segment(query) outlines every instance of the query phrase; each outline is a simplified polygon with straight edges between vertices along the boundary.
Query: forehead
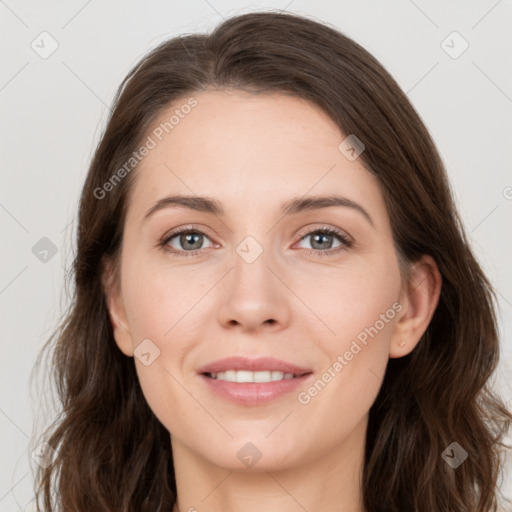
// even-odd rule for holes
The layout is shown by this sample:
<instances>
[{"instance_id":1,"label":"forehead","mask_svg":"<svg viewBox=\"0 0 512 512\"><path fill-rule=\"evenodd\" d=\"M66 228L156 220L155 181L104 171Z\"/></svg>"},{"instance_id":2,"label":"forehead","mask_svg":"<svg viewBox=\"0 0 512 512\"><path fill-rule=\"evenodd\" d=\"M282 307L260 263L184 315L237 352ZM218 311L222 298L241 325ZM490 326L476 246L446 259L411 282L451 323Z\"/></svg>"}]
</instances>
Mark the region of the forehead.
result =
<instances>
[{"instance_id":1,"label":"forehead","mask_svg":"<svg viewBox=\"0 0 512 512\"><path fill-rule=\"evenodd\" d=\"M224 162L254 159L262 161L279 159L279 155L285 155L288 161L295 156L296 161L305 156L311 157L318 149L336 149L342 135L335 123L318 107L302 99L291 97L281 94L253 94L242 91L219 90L198 93L181 99L175 102L158 117L153 130L164 129L162 140L158 144L160 151L154 152L153 157L173 150L171 144L175 146L175 153L179 152L179 146L195 152L198 157L210 157L222 158ZM197 105L189 109L184 108L192 96ZM172 127L167 123L172 118Z\"/></svg>"},{"instance_id":2,"label":"forehead","mask_svg":"<svg viewBox=\"0 0 512 512\"><path fill-rule=\"evenodd\" d=\"M224 203L247 208L251 202L257 207L276 205L292 197L314 194L342 193L359 202L372 203L377 215L384 206L376 177L366 170L360 160L349 161L337 147L346 137L332 119L316 105L301 99L280 94L253 94L242 91L217 90L197 92L176 101L160 114L148 133L155 145L137 166L132 202L140 217L143 209L167 193L175 192L215 197Z\"/></svg>"}]
</instances>

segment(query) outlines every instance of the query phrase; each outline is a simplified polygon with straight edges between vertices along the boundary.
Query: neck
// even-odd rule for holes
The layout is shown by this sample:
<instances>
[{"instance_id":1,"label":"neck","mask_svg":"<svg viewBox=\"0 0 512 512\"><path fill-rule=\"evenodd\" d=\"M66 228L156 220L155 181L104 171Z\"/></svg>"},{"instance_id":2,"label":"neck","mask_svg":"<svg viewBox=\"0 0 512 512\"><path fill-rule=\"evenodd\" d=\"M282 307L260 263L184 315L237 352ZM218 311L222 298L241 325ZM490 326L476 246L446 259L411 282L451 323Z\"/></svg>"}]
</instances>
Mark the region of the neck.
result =
<instances>
[{"instance_id":1,"label":"neck","mask_svg":"<svg viewBox=\"0 0 512 512\"><path fill-rule=\"evenodd\" d=\"M241 471L237 469L219 467L202 458L175 439L171 437L177 488L178 500L172 512L199 512L204 509L213 512L238 512L242 510L248 512L331 512L364 512L361 487L367 420L366 416L349 436L336 446L318 446L313 455L299 465L284 468L266 467L261 464L259 470Z\"/></svg>"}]
</instances>

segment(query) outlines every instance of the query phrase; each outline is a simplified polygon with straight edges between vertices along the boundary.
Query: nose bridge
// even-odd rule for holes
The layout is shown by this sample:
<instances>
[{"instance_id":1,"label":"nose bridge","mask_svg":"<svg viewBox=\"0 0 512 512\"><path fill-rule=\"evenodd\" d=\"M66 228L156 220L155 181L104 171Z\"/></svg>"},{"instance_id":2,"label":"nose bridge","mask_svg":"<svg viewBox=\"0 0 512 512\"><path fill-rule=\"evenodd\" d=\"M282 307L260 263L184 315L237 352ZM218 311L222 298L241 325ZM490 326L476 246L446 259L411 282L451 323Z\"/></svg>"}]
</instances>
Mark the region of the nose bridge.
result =
<instances>
[{"instance_id":1,"label":"nose bridge","mask_svg":"<svg viewBox=\"0 0 512 512\"><path fill-rule=\"evenodd\" d=\"M244 205L240 204L240 211L244 211L244 216L240 224L236 227L234 235L233 274L232 279L239 281L257 284L264 281L268 286L268 275L270 272L266 265L272 265L271 260L273 259L271 253L275 245L272 241L275 231L269 231L269 222L267 217L261 206L248 200Z\"/></svg>"},{"instance_id":2,"label":"nose bridge","mask_svg":"<svg viewBox=\"0 0 512 512\"><path fill-rule=\"evenodd\" d=\"M220 308L220 322L226 325L235 323L252 330L265 323L277 324L283 324L287 322L289 317L287 303L286 290L280 281L267 266L273 268L271 253L270 237L263 239L263 235L253 236L248 234L236 247L233 256L233 268L228 279L229 283L225 290Z\"/></svg>"},{"instance_id":3,"label":"nose bridge","mask_svg":"<svg viewBox=\"0 0 512 512\"><path fill-rule=\"evenodd\" d=\"M233 286L247 293L248 297L262 295L266 295L271 292L272 284L269 279L271 273L267 267L269 263L269 243L265 243L259 235L259 242L254 236L250 235L244 238L235 248L235 252L233 264Z\"/></svg>"}]
</instances>

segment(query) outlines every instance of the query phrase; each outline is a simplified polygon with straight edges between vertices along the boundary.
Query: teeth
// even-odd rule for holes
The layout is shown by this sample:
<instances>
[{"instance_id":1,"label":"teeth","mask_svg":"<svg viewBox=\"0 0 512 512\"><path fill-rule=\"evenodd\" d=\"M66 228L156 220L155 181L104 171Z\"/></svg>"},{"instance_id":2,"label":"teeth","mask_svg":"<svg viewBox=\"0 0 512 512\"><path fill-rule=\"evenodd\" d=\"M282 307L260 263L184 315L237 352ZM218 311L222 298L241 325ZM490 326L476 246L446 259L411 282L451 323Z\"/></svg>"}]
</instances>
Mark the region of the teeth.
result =
<instances>
[{"instance_id":1,"label":"teeth","mask_svg":"<svg viewBox=\"0 0 512 512\"><path fill-rule=\"evenodd\" d=\"M280 371L256 371L256 372L240 370L239 371L233 370L229 370L224 372L212 373L210 374L213 379L221 380L231 382L251 382L262 383L294 378L294 374L290 373L284 373Z\"/></svg>"}]
</instances>

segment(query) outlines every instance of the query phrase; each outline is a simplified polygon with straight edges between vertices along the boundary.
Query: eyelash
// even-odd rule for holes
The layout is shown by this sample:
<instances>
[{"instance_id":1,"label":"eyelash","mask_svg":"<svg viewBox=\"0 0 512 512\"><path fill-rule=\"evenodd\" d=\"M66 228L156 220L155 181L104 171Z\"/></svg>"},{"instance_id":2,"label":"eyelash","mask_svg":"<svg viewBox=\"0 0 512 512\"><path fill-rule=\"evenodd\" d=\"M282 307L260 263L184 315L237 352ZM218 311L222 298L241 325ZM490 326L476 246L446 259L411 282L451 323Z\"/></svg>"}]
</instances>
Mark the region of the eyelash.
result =
<instances>
[{"instance_id":1,"label":"eyelash","mask_svg":"<svg viewBox=\"0 0 512 512\"><path fill-rule=\"evenodd\" d=\"M340 231L330 227L323 227L321 228L316 228L300 235L298 242L314 234L326 234L336 237L343 244L336 248L325 250L309 249L308 255L316 257L320 257L333 256L352 247L353 242ZM189 251L170 249L166 246L175 236L183 234L198 234L203 235L209 238L207 234L191 226L185 226L166 234L158 243L158 247L164 251L178 257L186 257L195 256L201 253L204 249Z\"/></svg>"}]
</instances>

